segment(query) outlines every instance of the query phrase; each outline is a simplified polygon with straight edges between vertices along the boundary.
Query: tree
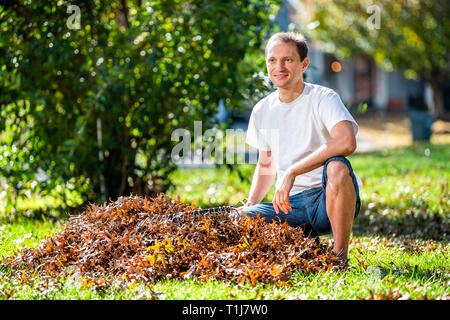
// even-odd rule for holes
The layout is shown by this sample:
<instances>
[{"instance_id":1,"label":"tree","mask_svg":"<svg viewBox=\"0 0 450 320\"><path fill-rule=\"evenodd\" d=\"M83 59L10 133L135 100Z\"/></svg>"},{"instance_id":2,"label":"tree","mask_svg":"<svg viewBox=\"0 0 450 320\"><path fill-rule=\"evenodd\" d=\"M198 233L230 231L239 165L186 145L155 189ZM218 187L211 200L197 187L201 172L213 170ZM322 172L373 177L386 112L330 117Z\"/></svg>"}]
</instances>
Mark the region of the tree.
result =
<instances>
[{"instance_id":1,"label":"tree","mask_svg":"<svg viewBox=\"0 0 450 320\"><path fill-rule=\"evenodd\" d=\"M251 83L252 76L263 64L249 64L249 57L260 49L264 35L272 29L271 15L277 8L277 0L248 0L232 1L200 0L110 1L90 0L71 7L66 1L23 1L7 2L0 5L0 108L0 140L3 144L0 154L0 176L7 177L7 183L19 197L24 186L36 186L37 190L53 190L58 184L88 192L87 200L104 200L132 192L143 195L164 191L171 183L166 177L176 168L170 156L175 142L171 141L171 134L175 128L192 129L195 120L202 120L204 129L213 126L219 100L223 99L228 106L239 107L259 83ZM45 176L36 184L37 173Z\"/></svg>"},{"instance_id":2,"label":"tree","mask_svg":"<svg viewBox=\"0 0 450 320\"><path fill-rule=\"evenodd\" d=\"M343 57L347 57L358 54L366 54L372 57L379 66L390 72L394 69L403 70L406 77L420 79L430 84L433 92L434 107L429 111L438 118L448 118L444 108L443 89L450 79L450 19L450 3L446 0L427 1L419 0L381 0L374 2L366 0L319 0L312 2L307 0L311 21L316 21L320 24L310 32L311 36L329 44L329 50Z\"/></svg>"}]
</instances>

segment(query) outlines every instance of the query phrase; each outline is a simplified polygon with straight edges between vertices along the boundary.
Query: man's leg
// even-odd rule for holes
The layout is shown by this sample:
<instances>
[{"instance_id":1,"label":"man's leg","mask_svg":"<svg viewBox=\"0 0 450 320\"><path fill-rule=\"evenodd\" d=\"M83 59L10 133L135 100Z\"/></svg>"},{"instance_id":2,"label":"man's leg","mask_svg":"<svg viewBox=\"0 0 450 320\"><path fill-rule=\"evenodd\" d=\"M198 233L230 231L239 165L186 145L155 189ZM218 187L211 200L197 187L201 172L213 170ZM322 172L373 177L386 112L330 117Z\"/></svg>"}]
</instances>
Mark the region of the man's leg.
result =
<instances>
[{"instance_id":1,"label":"man's leg","mask_svg":"<svg viewBox=\"0 0 450 320\"><path fill-rule=\"evenodd\" d=\"M348 246L355 212L356 202L356 193L354 184L348 166L341 161L330 161L327 166L326 204L327 213L331 225L334 242L334 246L333 250L335 254L339 254L343 258L347 259Z\"/></svg>"}]
</instances>

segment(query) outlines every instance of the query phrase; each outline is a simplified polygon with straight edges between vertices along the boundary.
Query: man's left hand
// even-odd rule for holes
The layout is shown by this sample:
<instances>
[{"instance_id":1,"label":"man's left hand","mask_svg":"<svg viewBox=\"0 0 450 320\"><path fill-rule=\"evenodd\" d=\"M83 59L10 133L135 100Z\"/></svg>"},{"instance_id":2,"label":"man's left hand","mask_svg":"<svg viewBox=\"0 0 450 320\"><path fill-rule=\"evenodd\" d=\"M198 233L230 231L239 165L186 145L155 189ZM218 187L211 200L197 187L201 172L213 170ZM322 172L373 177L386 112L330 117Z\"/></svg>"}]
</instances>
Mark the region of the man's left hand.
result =
<instances>
[{"instance_id":1,"label":"man's left hand","mask_svg":"<svg viewBox=\"0 0 450 320\"><path fill-rule=\"evenodd\" d=\"M282 180L280 188L276 189L272 203L277 214L279 214L280 209L287 215L289 211L293 211L291 205L289 201L289 194L292 188L294 183L295 177L290 170L287 170Z\"/></svg>"}]
</instances>

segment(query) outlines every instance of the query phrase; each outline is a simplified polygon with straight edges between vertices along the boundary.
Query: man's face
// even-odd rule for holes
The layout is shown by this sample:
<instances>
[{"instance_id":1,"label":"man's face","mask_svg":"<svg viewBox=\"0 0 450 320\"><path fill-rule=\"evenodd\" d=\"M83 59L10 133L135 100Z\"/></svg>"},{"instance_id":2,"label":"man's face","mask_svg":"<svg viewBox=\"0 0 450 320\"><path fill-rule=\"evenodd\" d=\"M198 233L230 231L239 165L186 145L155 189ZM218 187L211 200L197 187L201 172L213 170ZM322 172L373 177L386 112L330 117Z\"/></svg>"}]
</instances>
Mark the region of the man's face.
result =
<instances>
[{"instance_id":1,"label":"man's face","mask_svg":"<svg viewBox=\"0 0 450 320\"><path fill-rule=\"evenodd\" d=\"M266 65L270 79L276 87L285 89L294 88L302 81L303 72L306 71L309 61L307 57L302 62L298 53L296 47L293 43L276 42L268 48L266 59Z\"/></svg>"}]
</instances>

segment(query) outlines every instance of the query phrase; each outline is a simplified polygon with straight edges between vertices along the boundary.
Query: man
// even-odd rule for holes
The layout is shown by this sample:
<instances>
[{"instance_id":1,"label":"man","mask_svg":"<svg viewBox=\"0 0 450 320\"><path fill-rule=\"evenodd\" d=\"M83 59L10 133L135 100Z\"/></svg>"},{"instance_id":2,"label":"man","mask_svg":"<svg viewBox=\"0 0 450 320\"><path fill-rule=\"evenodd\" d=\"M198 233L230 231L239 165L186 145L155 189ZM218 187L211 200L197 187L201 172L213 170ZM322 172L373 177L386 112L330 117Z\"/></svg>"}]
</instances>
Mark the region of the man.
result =
<instances>
[{"instance_id":1,"label":"man","mask_svg":"<svg viewBox=\"0 0 450 320\"><path fill-rule=\"evenodd\" d=\"M257 103L252 111L247 132L246 142L259 150L259 158L254 174L251 188L246 205L238 209L238 216L245 214L254 218L258 215L268 222L277 221L286 222L291 226L304 228L306 234L315 235L332 232L334 240L333 254L347 261L348 246L353 220L358 215L360 207L359 189L362 185L346 157L355 151L358 125L343 104L338 94L328 88L303 81L303 73L307 70L309 63L307 42L299 33L277 33L270 38L266 46L266 64L269 78L278 89ZM275 180L277 175L275 194L272 203L261 203Z\"/></svg>"}]
</instances>

